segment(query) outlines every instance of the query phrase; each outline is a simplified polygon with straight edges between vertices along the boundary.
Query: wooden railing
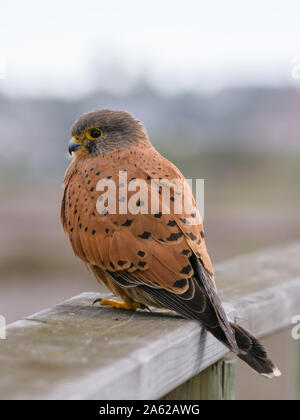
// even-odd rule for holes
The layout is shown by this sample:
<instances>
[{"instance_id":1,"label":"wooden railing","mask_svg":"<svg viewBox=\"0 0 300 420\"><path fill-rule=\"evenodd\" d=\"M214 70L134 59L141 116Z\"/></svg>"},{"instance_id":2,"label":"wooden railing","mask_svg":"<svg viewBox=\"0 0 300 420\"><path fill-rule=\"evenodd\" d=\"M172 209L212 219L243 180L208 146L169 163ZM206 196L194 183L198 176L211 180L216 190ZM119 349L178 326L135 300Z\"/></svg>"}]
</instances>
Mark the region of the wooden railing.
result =
<instances>
[{"instance_id":1,"label":"wooden railing","mask_svg":"<svg viewBox=\"0 0 300 420\"><path fill-rule=\"evenodd\" d=\"M4 399L212 399L234 399L234 361L224 359L228 351L224 346L203 330L197 322L185 320L169 312L155 311L151 313L116 310L92 305L93 300L100 295L95 293L84 293L69 300L8 326L6 340L0 340L0 396ZM265 250L239 257L217 265L215 271L219 292L229 317L235 319L259 337L271 334L283 328L292 328L291 319L300 312L300 242L286 246Z\"/></svg>"}]
</instances>

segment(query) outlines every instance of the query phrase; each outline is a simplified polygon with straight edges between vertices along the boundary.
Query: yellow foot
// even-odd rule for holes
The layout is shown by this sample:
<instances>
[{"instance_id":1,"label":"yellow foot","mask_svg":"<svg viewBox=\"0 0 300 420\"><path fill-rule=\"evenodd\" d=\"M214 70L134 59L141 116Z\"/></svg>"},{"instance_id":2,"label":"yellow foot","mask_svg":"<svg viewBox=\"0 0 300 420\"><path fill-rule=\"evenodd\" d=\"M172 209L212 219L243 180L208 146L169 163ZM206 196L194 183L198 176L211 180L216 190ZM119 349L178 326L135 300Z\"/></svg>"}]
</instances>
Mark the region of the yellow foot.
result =
<instances>
[{"instance_id":1,"label":"yellow foot","mask_svg":"<svg viewBox=\"0 0 300 420\"><path fill-rule=\"evenodd\" d=\"M100 299L96 299L93 303L94 304L98 302L103 306L111 306L112 308L130 310L142 309L142 310L146 309L151 310L145 305L137 302L133 302L129 303L130 302L124 302L102 298L98 298Z\"/></svg>"}]
</instances>

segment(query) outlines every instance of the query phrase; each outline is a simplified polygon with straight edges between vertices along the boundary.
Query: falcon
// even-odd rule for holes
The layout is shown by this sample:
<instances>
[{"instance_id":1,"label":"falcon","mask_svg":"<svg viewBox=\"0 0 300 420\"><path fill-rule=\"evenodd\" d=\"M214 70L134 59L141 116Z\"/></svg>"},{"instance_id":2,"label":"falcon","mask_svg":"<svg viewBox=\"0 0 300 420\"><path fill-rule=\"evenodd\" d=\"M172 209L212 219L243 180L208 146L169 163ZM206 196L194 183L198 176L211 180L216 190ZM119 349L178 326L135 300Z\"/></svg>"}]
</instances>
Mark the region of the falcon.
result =
<instances>
[{"instance_id":1,"label":"falcon","mask_svg":"<svg viewBox=\"0 0 300 420\"><path fill-rule=\"evenodd\" d=\"M166 159L152 146L143 124L127 112L104 109L82 114L72 127L72 138L68 146L69 153L73 156L64 178L64 192L61 208L61 219L64 230L68 235L75 255L81 259L100 283L105 285L113 294L123 300L96 299L103 305L130 310L143 309L150 307L167 308L188 319L196 320L241 359L259 373L269 378L280 376L280 372L268 357L263 345L244 328L228 320L217 293L211 261L206 248L202 222L197 211L191 189L186 187L185 179L179 169ZM180 211L179 201L186 199L194 205L188 209L184 207ZM156 191L156 210L151 212L150 203ZM169 195L164 193L165 186L169 186ZM181 192L177 189L178 185L183 187ZM128 205L124 212L124 204Z\"/></svg>"}]
</instances>

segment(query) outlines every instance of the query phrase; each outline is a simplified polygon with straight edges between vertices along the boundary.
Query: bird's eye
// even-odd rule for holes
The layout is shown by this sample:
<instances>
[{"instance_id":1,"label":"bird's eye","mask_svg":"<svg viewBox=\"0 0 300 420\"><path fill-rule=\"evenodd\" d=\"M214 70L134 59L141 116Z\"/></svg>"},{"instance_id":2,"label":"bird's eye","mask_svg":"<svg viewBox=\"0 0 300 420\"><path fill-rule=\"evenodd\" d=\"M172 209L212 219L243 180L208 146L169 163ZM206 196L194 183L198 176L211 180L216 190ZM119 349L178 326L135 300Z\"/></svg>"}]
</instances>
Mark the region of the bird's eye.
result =
<instances>
[{"instance_id":1,"label":"bird's eye","mask_svg":"<svg viewBox=\"0 0 300 420\"><path fill-rule=\"evenodd\" d=\"M103 131L99 128L94 128L87 131L86 136L89 140L96 140L102 137L103 135Z\"/></svg>"}]
</instances>

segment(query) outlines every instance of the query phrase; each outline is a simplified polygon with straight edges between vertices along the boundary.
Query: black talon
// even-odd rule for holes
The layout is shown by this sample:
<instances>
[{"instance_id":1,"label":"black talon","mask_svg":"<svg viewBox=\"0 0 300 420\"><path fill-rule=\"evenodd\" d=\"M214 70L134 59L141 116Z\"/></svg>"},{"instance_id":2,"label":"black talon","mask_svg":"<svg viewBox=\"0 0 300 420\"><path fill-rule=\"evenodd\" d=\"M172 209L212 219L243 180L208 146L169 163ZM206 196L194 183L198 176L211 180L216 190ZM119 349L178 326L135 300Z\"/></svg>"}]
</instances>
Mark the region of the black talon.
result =
<instances>
[{"instance_id":1,"label":"black talon","mask_svg":"<svg viewBox=\"0 0 300 420\"><path fill-rule=\"evenodd\" d=\"M97 298L99 299L94 300L93 305L98 302L100 302L100 304L103 298Z\"/></svg>"},{"instance_id":2,"label":"black talon","mask_svg":"<svg viewBox=\"0 0 300 420\"><path fill-rule=\"evenodd\" d=\"M145 309L146 309L150 312L152 312L150 308L144 304L140 304L140 308L144 310Z\"/></svg>"}]
</instances>

